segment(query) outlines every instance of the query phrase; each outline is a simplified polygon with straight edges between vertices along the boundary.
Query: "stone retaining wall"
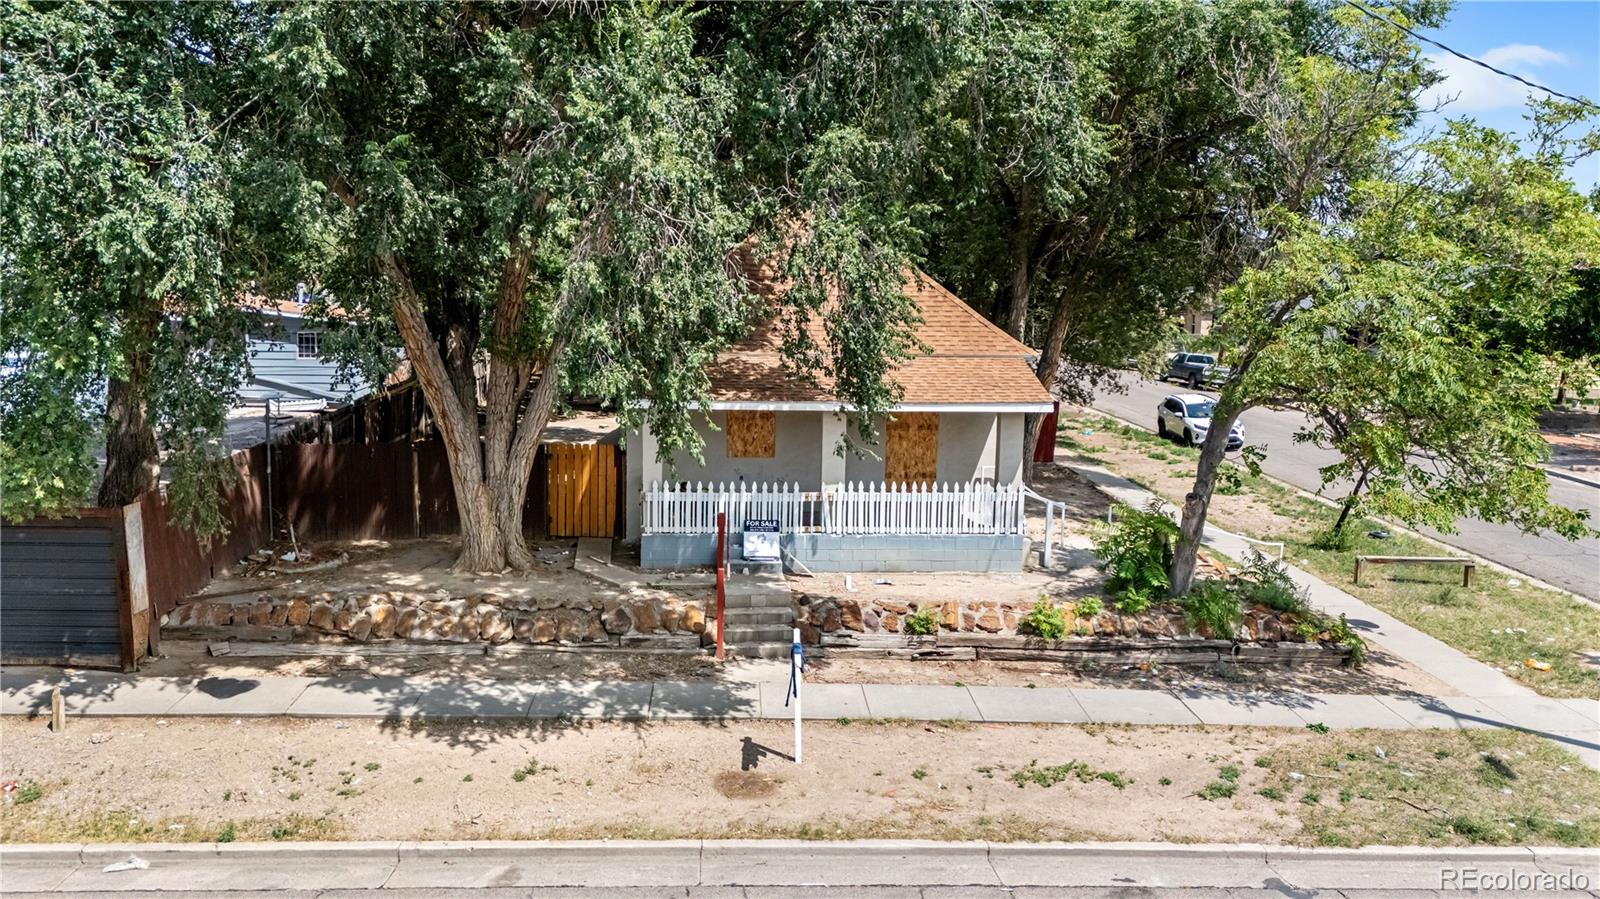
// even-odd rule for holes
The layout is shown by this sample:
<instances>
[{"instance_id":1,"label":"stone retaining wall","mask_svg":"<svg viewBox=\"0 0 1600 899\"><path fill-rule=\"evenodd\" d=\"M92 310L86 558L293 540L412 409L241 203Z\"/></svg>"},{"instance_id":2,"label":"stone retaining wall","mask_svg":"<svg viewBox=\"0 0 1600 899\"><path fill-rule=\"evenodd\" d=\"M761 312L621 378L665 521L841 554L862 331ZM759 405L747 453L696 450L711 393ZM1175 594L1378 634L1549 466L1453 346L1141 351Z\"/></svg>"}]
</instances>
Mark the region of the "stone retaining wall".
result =
<instances>
[{"instance_id":1,"label":"stone retaining wall","mask_svg":"<svg viewBox=\"0 0 1600 899\"><path fill-rule=\"evenodd\" d=\"M987 600L924 600L862 599L796 594L797 623L806 642L817 643L821 635L843 632L870 634L905 633L905 618L929 607L935 612L939 632L1017 634L1020 620L1032 610L1034 604ZM1067 636L1111 636L1178 639L1183 638L1233 639L1248 642L1307 642L1280 613L1264 608L1247 609L1238 632L1232 635L1213 635L1206 627L1190 628L1181 611L1171 606L1156 606L1134 617L1106 609L1092 617L1077 615L1073 603L1057 603L1067 619Z\"/></svg>"},{"instance_id":2,"label":"stone retaining wall","mask_svg":"<svg viewBox=\"0 0 1600 899\"><path fill-rule=\"evenodd\" d=\"M511 599L488 593L459 597L442 597L400 592L341 594L321 593L290 597L233 598L197 601L178 606L163 624L173 628L211 628L237 626L300 628L362 642L392 639L445 642L609 644L631 637L674 634L697 635L706 631L705 602L680 598L589 601L574 599Z\"/></svg>"}]
</instances>

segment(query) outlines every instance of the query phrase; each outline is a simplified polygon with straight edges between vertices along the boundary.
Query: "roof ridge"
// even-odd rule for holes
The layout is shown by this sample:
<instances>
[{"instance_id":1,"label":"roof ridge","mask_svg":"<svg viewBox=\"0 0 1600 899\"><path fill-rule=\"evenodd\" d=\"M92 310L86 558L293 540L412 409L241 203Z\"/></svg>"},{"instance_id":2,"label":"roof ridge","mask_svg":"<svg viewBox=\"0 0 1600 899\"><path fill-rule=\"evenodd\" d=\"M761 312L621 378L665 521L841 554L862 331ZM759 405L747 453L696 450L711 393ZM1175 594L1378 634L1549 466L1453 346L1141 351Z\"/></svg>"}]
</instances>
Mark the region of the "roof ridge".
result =
<instances>
[{"instance_id":1,"label":"roof ridge","mask_svg":"<svg viewBox=\"0 0 1600 899\"><path fill-rule=\"evenodd\" d=\"M995 334L1003 338L1018 349L1019 355L1036 356L1037 352L1020 341L982 315L939 281L918 267L912 266L914 277L931 283L943 297L952 302L968 315Z\"/></svg>"}]
</instances>

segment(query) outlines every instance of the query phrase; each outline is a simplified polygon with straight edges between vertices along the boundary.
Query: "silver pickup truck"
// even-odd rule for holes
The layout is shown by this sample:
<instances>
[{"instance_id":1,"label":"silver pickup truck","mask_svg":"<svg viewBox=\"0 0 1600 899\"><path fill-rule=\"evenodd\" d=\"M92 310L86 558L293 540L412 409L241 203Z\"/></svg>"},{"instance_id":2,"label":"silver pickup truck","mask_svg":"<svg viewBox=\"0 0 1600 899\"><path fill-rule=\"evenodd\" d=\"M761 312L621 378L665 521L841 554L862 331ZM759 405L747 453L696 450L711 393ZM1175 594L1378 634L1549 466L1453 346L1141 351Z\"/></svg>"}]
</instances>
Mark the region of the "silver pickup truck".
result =
<instances>
[{"instance_id":1,"label":"silver pickup truck","mask_svg":"<svg viewBox=\"0 0 1600 899\"><path fill-rule=\"evenodd\" d=\"M1214 356L1208 354L1192 353L1177 353L1172 356L1168 363L1168 367L1161 377L1164 382L1174 380L1188 385L1192 388L1199 388L1208 383L1215 383L1225 379L1230 370L1227 366L1218 365Z\"/></svg>"}]
</instances>

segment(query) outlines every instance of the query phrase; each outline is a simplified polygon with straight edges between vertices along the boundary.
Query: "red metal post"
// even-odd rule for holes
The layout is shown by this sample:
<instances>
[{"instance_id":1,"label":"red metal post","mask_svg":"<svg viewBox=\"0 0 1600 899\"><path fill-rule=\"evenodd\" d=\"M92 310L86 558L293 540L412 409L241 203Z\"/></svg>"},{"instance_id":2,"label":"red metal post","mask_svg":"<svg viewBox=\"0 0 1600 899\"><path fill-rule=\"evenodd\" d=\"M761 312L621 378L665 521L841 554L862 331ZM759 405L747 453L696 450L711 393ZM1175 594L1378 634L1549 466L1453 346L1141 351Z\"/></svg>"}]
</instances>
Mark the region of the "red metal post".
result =
<instances>
[{"instance_id":1,"label":"red metal post","mask_svg":"<svg viewBox=\"0 0 1600 899\"><path fill-rule=\"evenodd\" d=\"M726 597L725 593L726 577L726 512L718 512L717 544L715 557L716 567L716 620L717 624L715 658L720 661L725 659L725 619Z\"/></svg>"}]
</instances>

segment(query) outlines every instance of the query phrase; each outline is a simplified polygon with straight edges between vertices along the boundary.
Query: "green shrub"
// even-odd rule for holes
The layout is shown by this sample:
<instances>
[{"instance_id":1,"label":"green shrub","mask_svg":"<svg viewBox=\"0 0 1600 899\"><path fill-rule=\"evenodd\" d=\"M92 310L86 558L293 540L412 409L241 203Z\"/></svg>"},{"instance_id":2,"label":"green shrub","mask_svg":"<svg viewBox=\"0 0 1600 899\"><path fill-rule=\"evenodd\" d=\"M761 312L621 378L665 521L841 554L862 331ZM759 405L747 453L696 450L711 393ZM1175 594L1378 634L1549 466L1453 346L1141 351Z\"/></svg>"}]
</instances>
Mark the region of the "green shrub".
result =
<instances>
[{"instance_id":1,"label":"green shrub","mask_svg":"<svg viewBox=\"0 0 1600 899\"><path fill-rule=\"evenodd\" d=\"M1106 560L1106 591L1119 599L1118 608L1129 614L1136 614L1165 592L1169 584L1167 571L1172 555L1172 545L1178 534L1178 526L1160 510L1159 506L1154 500L1149 508L1142 511L1123 505L1117 507L1115 523L1103 527L1094 547L1096 554Z\"/></svg>"},{"instance_id":2,"label":"green shrub","mask_svg":"<svg viewBox=\"0 0 1600 899\"><path fill-rule=\"evenodd\" d=\"M1337 645L1346 646L1350 651L1348 664L1353 667L1359 666L1365 661L1365 644L1363 638L1352 629L1343 613L1335 622L1331 619L1326 622L1326 629L1330 636L1330 641Z\"/></svg>"},{"instance_id":3,"label":"green shrub","mask_svg":"<svg viewBox=\"0 0 1600 899\"><path fill-rule=\"evenodd\" d=\"M936 634L940 622L932 606L925 606L914 613L904 617L903 624L905 632L914 635L927 635Z\"/></svg>"},{"instance_id":4,"label":"green shrub","mask_svg":"<svg viewBox=\"0 0 1600 899\"><path fill-rule=\"evenodd\" d=\"M1099 597L1089 596L1078 600L1075 605L1075 613L1078 617L1087 618L1094 618L1104 611L1103 604Z\"/></svg>"},{"instance_id":5,"label":"green shrub","mask_svg":"<svg viewBox=\"0 0 1600 899\"><path fill-rule=\"evenodd\" d=\"M1241 602L1247 606L1262 606L1281 612L1305 613L1308 608L1306 596L1290 577L1284 564L1256 553L1239 575L1237 585Z\"/></svg>"},{"instance_id":6,"label":"green shrub","mask_svg":"<svg viewBox=\"0 0 1600 899\"><path fill-rule=\"evenodd\" d=\"M1064 613L1045 597L1040 597L1031 611L1021 618L1019 623L1023 629L1047 640L1056 640L1065 635L1067 624Z\"/></svg>"},{"instance_id":7,"label":"green shrub","mask_svg":"<svg viewBox=\"0 0 1600 899\"><path fill-rule=\"evenodd\" d=\"M1238 598L1222 581L1208 579L1196 582L1188 594L1178 601L1187 624L1193 629L1202 629L1214 638L1232 639L1243 620L1243 611Z\"/></svg>"},{"instance_id":8,"label":"green shrub","mask_svg":"<svg viewBox=\"0 0 1600 899\"><path fill-rule=\"evenodd\" d=\"M1160 595L1159 591L1140 588L1129 588L1116 598L1115 602L1118 610L1128 615L1139 615L1148 609L1156 596Z\"/></svg>"}]
</instances>

